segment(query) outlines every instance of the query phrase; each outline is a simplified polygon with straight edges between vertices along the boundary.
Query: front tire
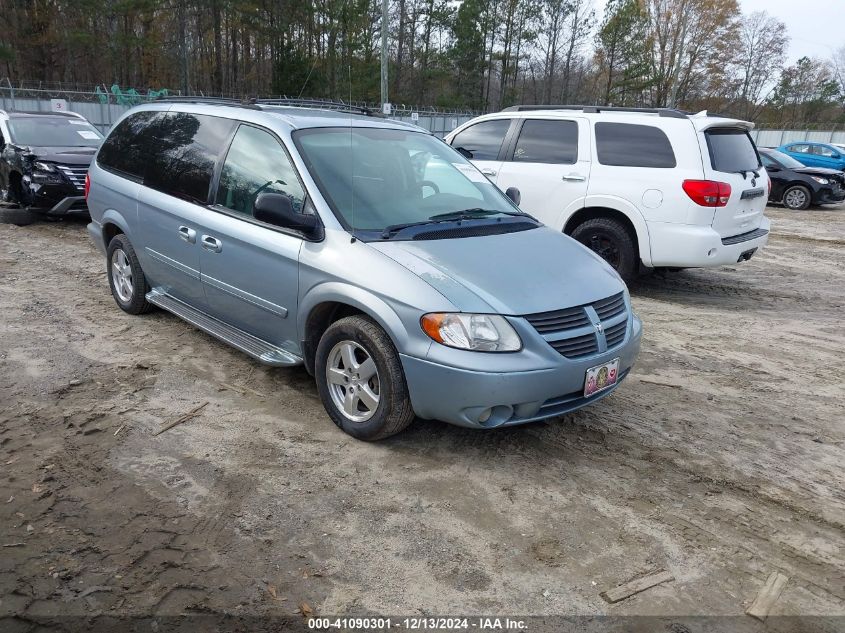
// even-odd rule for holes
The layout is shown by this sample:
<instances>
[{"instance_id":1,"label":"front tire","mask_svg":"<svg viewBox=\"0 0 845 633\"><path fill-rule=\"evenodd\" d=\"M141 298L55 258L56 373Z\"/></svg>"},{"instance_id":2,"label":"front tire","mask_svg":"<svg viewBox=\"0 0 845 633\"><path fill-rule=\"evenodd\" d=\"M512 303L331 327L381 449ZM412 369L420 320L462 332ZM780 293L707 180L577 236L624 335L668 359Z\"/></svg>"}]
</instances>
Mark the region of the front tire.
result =
<instances>
[{"instance_id":1,"label":"front tire","mask_svg":"<svg viewBox=\"0 0 845 633\"><path fill-rule=\"evenodd\" d=\"M634 241L626 226L617 220L606 217L599 217L587 220L575 227L571 234L572 237L595 252L611 265L625 281L630 281L635 277L638 270L638 259Z\"/></svg>"},{"instance_id":2,"label":"front tire","mask_svg":"<svg viewBox=\"0 0 845 633\"><path fill-rule=\"evenodd\" d=\"M784 206L791 210L805 210L810 206L812 197L809 189L801 185L795 185L786 189L783 195L783 202Z\"/></svg>"},{"instance_id":3,"label":"front tire","mask_svg":"<svg viewBox=\"0 0 845 633\"><path fill-rule=\"evenodd\" d=\"M146 300L146 295L150 289L134 249L125 234L117 234L110 242L107 249L107 274L112 294L118 306L127 313L137 315L146 313L153 309L153 305Z\"/></svg>"},{"instance_id":4,"label":"front tire","mask_svg":"<svg viewBox=\"0 0 845 633\"><path fill-rule=\"evenodd\" d=\"M397 351L389 337L380 326L366 316L356 315L337 320L323 334L316 351L315 372L319 394L326 410L337 426L350 435L360 440L371 441L379 440L400 432L412 423L414 416L404 375Z\"/></svg>"}]
</instances>

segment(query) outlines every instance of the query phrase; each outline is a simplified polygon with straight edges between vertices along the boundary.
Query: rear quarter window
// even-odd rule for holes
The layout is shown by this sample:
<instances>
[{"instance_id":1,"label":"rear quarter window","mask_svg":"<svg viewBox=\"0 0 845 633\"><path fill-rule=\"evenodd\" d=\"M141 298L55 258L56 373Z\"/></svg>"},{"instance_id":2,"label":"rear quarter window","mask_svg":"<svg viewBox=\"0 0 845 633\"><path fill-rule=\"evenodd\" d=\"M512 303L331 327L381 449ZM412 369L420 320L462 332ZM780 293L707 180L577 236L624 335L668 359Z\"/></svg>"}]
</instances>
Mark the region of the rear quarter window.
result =
<instances>
[{"instance_id":1,"label":"rear quarter window","mask_svg":"<svg viewBox=\"0 0 845 633\"><path fill-rule=\"evenodd\" d=\"M98 165L108 170L113 171L139 181L143 180L148 162L153 158L154 140L145 132L153 120L159 117L163 117L165 113L148 111L133 114L124 119L111 131L99 150L97 161Z\"/></svg>"},{"instance_id":2,"label":"rear quarter window","mask_svg":"<svg viewBox=\"0 0 845 633\"><path fill-rule=\"evenodd\" d=\"M732 173L737 173L759 169L761 165L760 159L755 146L746 130L728 128L720 129L716 128L705 131L712 167L716 171Z\"/></svg>"},{"instance_id":3,"label":"rear quarter window","mask_svg":"<svg viewBox=\"0 0 845 633\"><path fill-rule=\"evenodd\" d=\"M615 166L661 168L674 168L677 163L670 141L664 132L655 126L607 122L595 123L595 133L598 162L604 165Z\"/></svg>"}]
</instances>

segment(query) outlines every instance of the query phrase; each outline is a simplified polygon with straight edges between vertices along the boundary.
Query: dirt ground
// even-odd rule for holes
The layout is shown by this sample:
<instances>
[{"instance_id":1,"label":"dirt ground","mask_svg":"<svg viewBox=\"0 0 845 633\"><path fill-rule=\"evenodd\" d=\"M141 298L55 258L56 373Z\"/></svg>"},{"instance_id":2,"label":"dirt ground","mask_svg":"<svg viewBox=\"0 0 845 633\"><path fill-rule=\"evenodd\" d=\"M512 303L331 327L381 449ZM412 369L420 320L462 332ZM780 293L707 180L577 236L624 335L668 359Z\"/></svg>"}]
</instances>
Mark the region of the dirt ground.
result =
<instances>
[{"instance_id":1,"label":"dirt ground","mask_svg":"<svg viewBox=\"0 0 845 633\"><path fill-rule=\"evenodd\" d=\"M632 286L633 303L644 324L643 350L634 371L617 393L586 410L544 423L483 433L420 420L402 435L373 445L352 440L332 425L305 370L266 368L163 311L136 318L119 311L109 293L104 264L80 222L0 227L0 611L12 631L48 616L206 613L294 616L302 606L318 614L737 615L739 622L757 623L743 613L774 570L790 578L771 614L845 616L845 392L841 362L845 347L845 206L797 213L770 208L774 231L768 247L744 265L649 276ZM600 593L653 571L666 569L675 579L611 605ZM153 430L208 401L197 417L154 437Z\"/></svg>"}]
</instances>

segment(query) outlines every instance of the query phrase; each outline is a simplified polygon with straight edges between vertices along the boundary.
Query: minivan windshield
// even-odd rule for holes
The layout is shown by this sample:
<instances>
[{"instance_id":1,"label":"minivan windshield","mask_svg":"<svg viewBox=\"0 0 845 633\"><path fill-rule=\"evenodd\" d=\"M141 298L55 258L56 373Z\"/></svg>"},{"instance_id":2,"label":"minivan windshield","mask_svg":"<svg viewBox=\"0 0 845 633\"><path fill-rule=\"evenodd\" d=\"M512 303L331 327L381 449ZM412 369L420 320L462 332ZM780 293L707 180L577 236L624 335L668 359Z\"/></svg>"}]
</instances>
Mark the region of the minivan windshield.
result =
<instances>
[{"instance_id":1,"label":"minivan windshield","mask_svg":"<svg viewBox=\"0 0 845 633\"><path fill-rule=\"evenodd\" d=\"M746 130L735 128L716 128L705 131L713 169L721 172L742 173L759 169L761 165L755 146Z\"/></svg>"},{"instance_id":2,"label":"minivan windshield","mask_svg":"<svg viewBox=\"0 0 845 633\"><path fill-rule=\"evenodd\" d=\"M99 147L104 137L99 131L86 121L80 119L58 116L34 116L30 117L11 118L8 122L10 130L11 139L16 145L39 147Z\"/></svg>"},{"instance_id":3,"label":"minivan windshield","mask_svg":"<svg viewBox=\"0 0 845 633\"><path fill-rule=\"evenodd\" d=\"M380 128L354 127L330 127L298 130L293 135L294 141L321 191L343 225L354 233L373 233L372 237L387 238L408 227L457 220L470 220L474 222L494 222L510 215L526 216L463 156L440 139L422 132Z\"/></svg>"}]
</instances>

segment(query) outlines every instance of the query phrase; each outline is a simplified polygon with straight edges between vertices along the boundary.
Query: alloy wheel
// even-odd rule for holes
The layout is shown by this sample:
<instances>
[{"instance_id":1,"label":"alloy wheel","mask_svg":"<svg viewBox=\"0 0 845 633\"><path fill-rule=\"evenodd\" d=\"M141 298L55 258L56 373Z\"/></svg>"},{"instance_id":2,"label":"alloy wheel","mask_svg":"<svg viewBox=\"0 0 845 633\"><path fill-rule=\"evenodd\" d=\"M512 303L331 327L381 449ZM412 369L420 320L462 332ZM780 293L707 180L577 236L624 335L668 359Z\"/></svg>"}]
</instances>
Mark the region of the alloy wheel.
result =
<instances>
[{"instance_id":1,"label":"alloy wheel","mask_svg":"<svg viewBox=\"0 0 845 633\"><path fill-rule=\"evenodd\" d=\"M329 353L326 368L326 377L329 391L333 404L347 418L357 423L366 422L376 413L380 400L380 387L378 371L375 362L367 351L356 342L345 340L337 343Z\"/></svg>"},{"instance_id":2,"label":"alloy wheel","mask_svg":"<svg viewBox=\"0 0 845 633\"><path fill-rule=\"evenodd\" d=\"M133 280L131 266L125 252L121 248L117 248L112 252L111 265L111 273L113 286L121 302L128 303L132 300L133 292Z\"/></svg>"},{"instance_id":3,"label":"alloy wheel","mask_svg":"<svg viewBox=\"0 0 845 633\"><path fill-rule=\"evenodd\" d=\"M800 189L791 189L787 194L784 201L789 208L798 209L802 207L806 202L806 193Z\"/></svg>"}]
</instances>

